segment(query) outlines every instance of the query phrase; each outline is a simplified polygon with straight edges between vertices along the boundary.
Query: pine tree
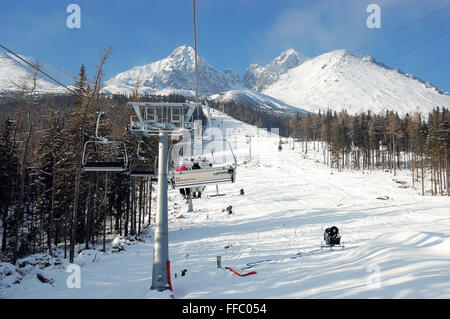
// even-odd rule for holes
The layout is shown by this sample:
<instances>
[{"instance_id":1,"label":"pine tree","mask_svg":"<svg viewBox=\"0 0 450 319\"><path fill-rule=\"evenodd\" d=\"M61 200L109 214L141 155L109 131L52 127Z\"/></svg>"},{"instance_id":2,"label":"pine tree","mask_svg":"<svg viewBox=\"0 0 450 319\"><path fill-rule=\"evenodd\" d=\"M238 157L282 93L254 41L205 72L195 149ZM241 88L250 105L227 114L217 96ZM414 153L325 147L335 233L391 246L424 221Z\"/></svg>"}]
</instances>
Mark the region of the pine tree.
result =
<instances>
[{"instance_id":1,"label":"pine tree","mask_svg":"<svg viewBox=\"0 0 450 319\"><path fill-rule=\"evenodd\" d=\"M19 159L16 150L14 146L13 135L15 124L13 121L6 119L0 126L0 180L2 181L0 184L0 209L2 229L1 251L4 255L7 251L7 245L8 235L12 229L10 228L14 225L10 225L9 221L11 217L11 208L15 199L14 196L17 188L19 175ZM11 259L13 251L11 252L10 257Z\"/></svg>"},{"instance_id":2,"label":"pine tree","mask_svg":"<svg viewBox=\"0 0 450 319\"><path fill-rule=\"evenodd\" d=\"M55 218L56 194L57 164L62 158L62 149L64 141L62 137L62 132L64 124L63 120L58 118L54 115L52 115L48 122L48 127L43 135L41 139L39 151L41 155L38 178L40 188L38 201L37 204L37 210L40 216L45 219L45 224L47 239L47 247L50 254L52 253L52 241L55 227L54 222Z\"/></svg>"}]
</instances>

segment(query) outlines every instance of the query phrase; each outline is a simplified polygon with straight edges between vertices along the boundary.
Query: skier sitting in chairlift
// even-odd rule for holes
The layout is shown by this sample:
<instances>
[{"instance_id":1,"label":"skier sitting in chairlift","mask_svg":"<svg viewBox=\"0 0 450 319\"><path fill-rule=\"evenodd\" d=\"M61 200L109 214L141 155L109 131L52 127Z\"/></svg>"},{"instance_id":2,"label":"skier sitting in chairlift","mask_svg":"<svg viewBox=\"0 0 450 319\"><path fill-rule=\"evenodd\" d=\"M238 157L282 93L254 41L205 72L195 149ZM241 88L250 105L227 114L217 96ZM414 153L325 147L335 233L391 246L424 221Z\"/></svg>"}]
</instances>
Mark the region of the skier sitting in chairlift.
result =
<instances>
[{"instance_id":1,"label":"skier sitting in chairlift","mask_svg":"<svg viewBox=\"0 0 450 319\"><path fill-rule=\"evenodd\" d=\"M183 197L183 198L187 200L189 198L190 194L190 188L182 188L180 189L180 193ZM182 159L182 161L180 161L179 165L175 171L175 172L179 171L183 171L187 170L187 166L186 168L185 163Z\"/></svg>"},{"instance_id":2,"label":"skier sitting in chairlift","mask_svg":"<svg viewBox=\"0 0 450 319\"><path fill-rule=\"evenodd\" d=\"M201 187L198 187L192 188L193 193L193 197L194 199L198 199L201 198L201 194L204 188L204 187L199 186ZM199 166L199 161L195 159L193 162L192 168L191 168L192 170L197 169L201 169L200 164Z\"/></svg>"}]
</instances>

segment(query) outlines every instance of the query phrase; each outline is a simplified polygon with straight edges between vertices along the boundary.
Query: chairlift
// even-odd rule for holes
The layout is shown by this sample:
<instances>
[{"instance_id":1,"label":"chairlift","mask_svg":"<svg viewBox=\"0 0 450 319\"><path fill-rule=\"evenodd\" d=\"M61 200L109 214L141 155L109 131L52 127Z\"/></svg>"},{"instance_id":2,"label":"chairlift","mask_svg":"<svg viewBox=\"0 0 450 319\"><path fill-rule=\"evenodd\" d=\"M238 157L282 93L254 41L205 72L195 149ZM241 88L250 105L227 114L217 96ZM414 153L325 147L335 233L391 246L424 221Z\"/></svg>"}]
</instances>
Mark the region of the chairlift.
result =
<instances>
[{"instance_id":1,"label":"chairlift","mask_svg":"<svg viewBox=\"0 0 450 319\"><path fill-rule=\"evenodd\" d=\"M130 163L130 167L129 174L131 177L148 177L155 178L157 174L157 159L152 163L151 158L146 156L149 148L145 151L142 150L141 145L143 144L147 145L142 140L138 144L136 158Z\"/></svg>"},{"instance_id":2,"label":"chairlift","mask_svg":"<svg viewBox=\"0 0 450 319\"><path fill-rule=\"evenodd\" d=\"M235 182L236 174L237 161L231 146L229 142L225 140L217 140L214 142L221 141L229 145L230 150L233 160L232 164L215 165L212 163L206 167L204 166L200 169L195 170L175 171L167 166L170 185L171 183L173 189L188 188L198 187L210 185L215 185Z\"/></svg>"},{"instance_id":3,"label":"chairlift","mask_svg":"<svg viewBox=\"0 0 450 319\"><path fill-rule=\"evenodd\" d=\"M382 151L387 151L388 148L387 143L380 140L379 145L379 150Z\"/></svg>"},{"instance_id":4,"label":"chairlift","mask_svg":"<svg viewBox=\"0 0 450 319\"><path fill-rule=\"evenodd\" d=\"M98 133L100 119L104 112L98 112L98 116L96 126L96 139L94 140L87 141L84 146L82 160L82 167L83 171L94 172L122 172L126 170L128 166L128 158L126 146L123 142L109 139L105 137L100 137ZM120 159L115 158L108 160L103 159L99 150L103 146L107 147L110 150L115 147L121 150L122 155Z\"/></svg>"}]
</instances>

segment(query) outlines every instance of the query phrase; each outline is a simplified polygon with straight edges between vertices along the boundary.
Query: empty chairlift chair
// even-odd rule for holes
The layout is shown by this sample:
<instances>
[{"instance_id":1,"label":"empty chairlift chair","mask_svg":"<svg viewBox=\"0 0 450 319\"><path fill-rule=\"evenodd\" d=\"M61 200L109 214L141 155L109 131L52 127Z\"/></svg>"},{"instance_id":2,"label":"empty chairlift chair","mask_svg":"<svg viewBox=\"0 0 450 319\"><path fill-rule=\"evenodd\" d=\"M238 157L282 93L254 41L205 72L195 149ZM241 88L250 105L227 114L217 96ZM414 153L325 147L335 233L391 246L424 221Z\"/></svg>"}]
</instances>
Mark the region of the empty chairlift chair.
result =
<instances>
[{"instance_id":1,"label":"empty chairlift chair","mask_svg":"<svg viewBox=\"0 0 450 319\"><path fill-rule=\"evenodd\" d=\"M82 161L82 165L83 171L98 172L122 172L126 170L128 165L128 158L125 145L121 142L111 141L102 142L98 141L89 141L85 143ZM107 159L103 158L98 150L100 145L120 145L122 149L122 154L121 158L111 158ZM94 147L93 152L89 152L89 146L91 145Z\"/></svg>"},{"instance_id":2,"label":"empty chairlift chair","mask_svg":"<svg viewBox=\"0 0 450 319\"><path fill-rule=\"evenodd\" d=\"M153 161L151 158L146 156L146 152L148 152L148 145L146 151L142 150L142 144L146 145L142 140L138 144L136 160L135 158L130 164L130 168L129 175L132 177L147 177L156 178L156 174L157 170L156 166L157 160Z\"/></svg>"},{"instance_id":3,"label":"empty chairlift chair","mask_svg":"<svg viewBox=\"0 0 450 319\"><path fill-rule=\"evenodd\" d=\"M126 146L123 142L119 141L110 140L104 137L99 137L98 130L100 118L103 112L99 112L97 121L96 132L96 140L87 141L84 146L82 160L82 167L83 171L94 172L122 172L127 170L128 164L128 158Z\"/></svg>"}]
</instances>

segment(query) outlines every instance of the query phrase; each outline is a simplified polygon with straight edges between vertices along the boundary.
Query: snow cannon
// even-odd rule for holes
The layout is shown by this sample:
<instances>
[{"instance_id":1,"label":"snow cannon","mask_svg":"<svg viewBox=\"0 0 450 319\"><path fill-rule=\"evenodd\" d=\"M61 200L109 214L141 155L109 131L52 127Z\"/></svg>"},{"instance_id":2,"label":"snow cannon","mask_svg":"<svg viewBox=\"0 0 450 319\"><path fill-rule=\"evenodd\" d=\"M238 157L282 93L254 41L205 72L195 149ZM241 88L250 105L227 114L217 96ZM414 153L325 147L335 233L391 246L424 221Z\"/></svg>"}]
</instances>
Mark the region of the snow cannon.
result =
<instances>
[{"instance_id":1,"label":"snow cannon","mask_svg":"<svg viewBox=\"0 0 450 319\"><path fill-rule=\"evenodd\" d=\"M326 229L324 233L324 239L327 245L329 246L340 245L340 242L341 236L340 236L338 228L336 226L332 226L332 227Z\"/></svg>"}]
</instances>

